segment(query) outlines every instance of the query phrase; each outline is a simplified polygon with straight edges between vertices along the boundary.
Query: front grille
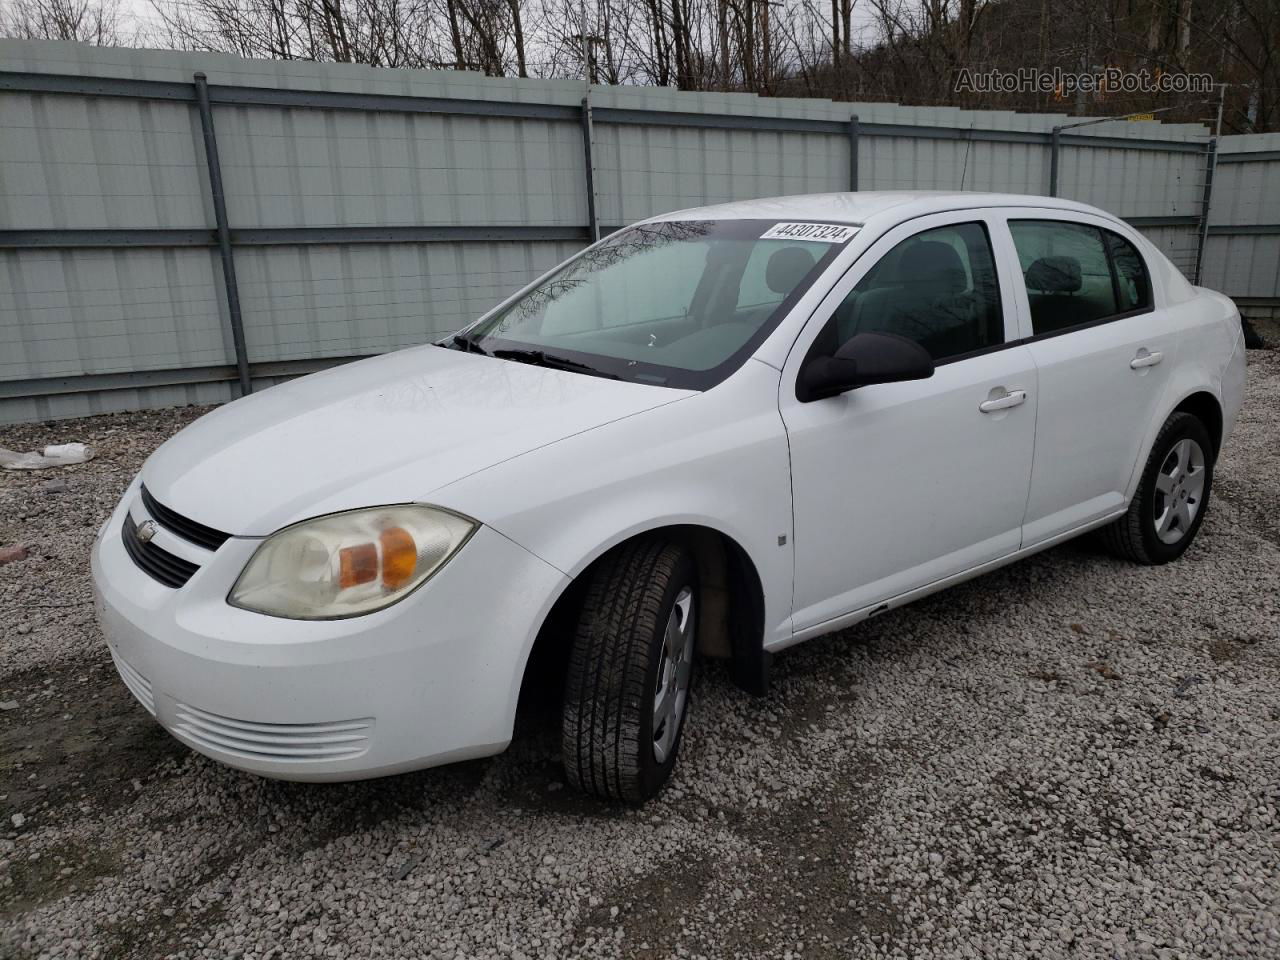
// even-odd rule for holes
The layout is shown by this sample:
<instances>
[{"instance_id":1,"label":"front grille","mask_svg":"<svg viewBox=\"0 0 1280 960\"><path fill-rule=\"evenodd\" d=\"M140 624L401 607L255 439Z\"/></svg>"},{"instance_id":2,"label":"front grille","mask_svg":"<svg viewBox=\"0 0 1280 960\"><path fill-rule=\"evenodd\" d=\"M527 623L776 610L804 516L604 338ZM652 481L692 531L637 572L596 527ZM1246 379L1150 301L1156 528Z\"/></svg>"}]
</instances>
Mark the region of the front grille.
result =
<instances>
[{"instance_id":1,"label":"front grille","mask_svg":"<svg viewBox=\"0 0 1280 960\"><path fill-rule=\"evenodd\" d=\"M281 724L243 721L214 714L178 702L172 730L208 750L236 755L246 759L290 762L348 760L367 751L374 722L372 718L307 724Z\"/></svg>"},{"instance_id":2,"label":"front grille","mask_svg":"<svg viewBox=\"0 0 1280 960\"><path fill-rule=\"evenodd\" d=\"M118 672L128 689L150 714L155 715L154 700L150 682L114 652L116 651L111 650L111 655Z\"/></svg>"},{"instance_id":3,"label":"front grille","mask_svg":"<svg viewBox=\"0 0 1280 960\"><path fill-rule=\"evenodd\" d=\"M153 578L165 585L176 589L186 584L191 577L199 568L197 564L192 563L166 551L152 542L142 543L137 534L137 525L130 514L123 523L122 536L125 549L136 564Z\"/></svg>"},{"instance_id":4,"label":"front grille","mask_svg":"<svg viewBox=\"0 0 1280 960\"><path fill-rule=\"evenodd\" d=\"M179 536L189 541L212 551L218 549L231 535L184 517L156 501L144 485L141 490L142 502L149 513L158 523Z\"/></svg>"}]
</instances>

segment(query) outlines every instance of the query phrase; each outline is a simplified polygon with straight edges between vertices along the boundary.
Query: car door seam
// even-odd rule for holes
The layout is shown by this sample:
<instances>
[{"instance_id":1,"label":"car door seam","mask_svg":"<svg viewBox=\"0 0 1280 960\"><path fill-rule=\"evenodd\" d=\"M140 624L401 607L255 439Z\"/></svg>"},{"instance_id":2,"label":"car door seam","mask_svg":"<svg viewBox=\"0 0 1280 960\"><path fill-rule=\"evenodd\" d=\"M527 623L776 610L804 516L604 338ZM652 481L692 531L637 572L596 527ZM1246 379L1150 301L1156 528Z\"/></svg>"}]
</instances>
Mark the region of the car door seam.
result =
<instances>
[{"instance_id":1,"label":"car door seam","mask_svg":"<svg viewBox=\"0 0 1280 960\"><path fill-rule=\"evenodd\" d=\"M782 406L786 380L779 369L778 388L775 397L775 408L782 427L787 450L787 468L788 490L790 499L789 508L791 527L789 531L788 544L791 560L790 568L791 574L791 599L788 612L787 623L791 636L795 635L796 587L796 532L797 528L794 466L792 452L790 430L783 412Z\"/></svg>"},{"instance_id":2,"label":"car door seam","mask_svg":"<svg viewBox=\"0 0 1280 960\"><path fill-rule=\"evenodd\" d=\"M1022 519L1019 528L1019 547L1020 551L1025 545L1025 533L1032 494L1039 443L1039 418L1040 408L1039 385L1040 366L1033 350L1027 349L1024 344L1024 349L1030 361L1035 380L1035 391L1033 397L1032 457L1028 472Z\"/></svg>"}]
</instances>

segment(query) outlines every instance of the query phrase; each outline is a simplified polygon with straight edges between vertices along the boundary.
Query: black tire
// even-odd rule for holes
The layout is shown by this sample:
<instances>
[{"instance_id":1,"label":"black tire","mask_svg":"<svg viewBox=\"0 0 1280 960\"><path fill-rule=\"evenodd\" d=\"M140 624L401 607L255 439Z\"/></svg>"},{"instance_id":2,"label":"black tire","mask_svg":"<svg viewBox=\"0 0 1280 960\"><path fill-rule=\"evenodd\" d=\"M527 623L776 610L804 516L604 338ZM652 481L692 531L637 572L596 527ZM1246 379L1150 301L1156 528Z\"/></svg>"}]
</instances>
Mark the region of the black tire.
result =
<instances>
[{"instance_id":1,"label":"black tire","mask_svg":"<svg viewBox=\"0 0 1280 960\"><path fill-rule=\"evenodd\" d=\"M1216 452L1207 429L1196 416L1183 412L1175 412L1167 420L1158 434L1144 468L1136 493L1125 515L1099 531L1101 541L1109 551L1123 558L1145 565L1159 565L1175 560L1183 554L1193 541L1209 509ZM1176 543L1166 543L1157 535L1155 521L1158 493L1156 483L1158 473L1175 446L1182 440L1193 440L1203 452L1205 476L1197 510L1191 523Z\"/></svg>"},{"instance_id":2,"label":"black tire","mask_svg":"<svg viewBox=\"0 0 1280 960\"><path fill-rule=\"evenodd\" d=\"M697 571L693 556L683 545L659 538L644 538L620 547L590 574L568 662L562 717L562 757L569 782L584 791L604 799L638 804L658 793L673 769L688 710L688 693L663 763L655 757L653 712L666 627L677 600L686 588L691 591L690 617L696 628L698 592Z\"/></svg>"}]
</instances>

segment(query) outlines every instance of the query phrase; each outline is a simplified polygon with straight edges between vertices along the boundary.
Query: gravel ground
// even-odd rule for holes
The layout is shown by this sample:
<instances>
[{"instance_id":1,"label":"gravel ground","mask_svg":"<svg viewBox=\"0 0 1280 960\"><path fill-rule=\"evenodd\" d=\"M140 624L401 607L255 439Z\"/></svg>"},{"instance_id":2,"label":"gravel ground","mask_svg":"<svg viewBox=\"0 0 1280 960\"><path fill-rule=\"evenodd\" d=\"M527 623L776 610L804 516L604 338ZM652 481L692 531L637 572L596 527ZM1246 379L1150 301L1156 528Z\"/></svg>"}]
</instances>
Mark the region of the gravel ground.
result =
<instances>
[{"instance_id":1,"label":"gravel ground","mask_svg":"<svg viewBox=\"0 0 1280 960\"><path fill-rule=\"evenodd\" d=\"M21 449L64 440L91 441L102 451L93 463L58 471L0 475L0 544L27 543L29 558L0 568L0 711L0 956L81 957L898 957L1280 957L1280 414L1280 354L1254 351L1244 415L1220 465L1213 507L1197 543L1181 562L1159 569L1130 566L1073 543L778 657L772 693L760 700L739 693L716 666L704 671L675 781L643 810L606 808L563 787L553 717L543 708L524 717L514 747L500 757L368 783L315 786L275 783L232 771L189 752L156 727L116 679L92 618L85 555L96 528L150 448L201 411L161 411L3 430L0 445Z\"/></svg>"}]
</instances>

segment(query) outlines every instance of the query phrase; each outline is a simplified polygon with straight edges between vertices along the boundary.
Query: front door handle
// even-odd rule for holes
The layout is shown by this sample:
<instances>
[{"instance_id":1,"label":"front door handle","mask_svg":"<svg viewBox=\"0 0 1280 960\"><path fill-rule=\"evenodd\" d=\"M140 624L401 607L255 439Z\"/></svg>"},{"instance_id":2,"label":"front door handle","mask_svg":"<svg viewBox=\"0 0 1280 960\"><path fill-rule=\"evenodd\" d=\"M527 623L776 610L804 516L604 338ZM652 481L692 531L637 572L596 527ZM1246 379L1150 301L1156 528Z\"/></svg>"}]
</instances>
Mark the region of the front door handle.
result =
<instances>
[{"instance_id":1,"label":"front door handle","mask_svg":"<svg viewBox=\"0 0 1280 960\"><path fill-rule=\"evenodd\" d=\"M1002 396L985 401L979 404L979 410L984 413L993 413L1019 405L1025 402L1027 395L1025 390L1015 390L1008 392Z\"/></svg>"},{"instance_id":2,"label":"front door handle","mask_svg":"<svg viewBox=\"0 0 1280 960\"><path fill-rule=\"evenodd\" d=\"M1129 365L1131 369L1135 370L1156 365L1162 361L1163 357L1163 352L1147 352L1144 347L1131 361Z\"/></svg>"}]
</instances>

